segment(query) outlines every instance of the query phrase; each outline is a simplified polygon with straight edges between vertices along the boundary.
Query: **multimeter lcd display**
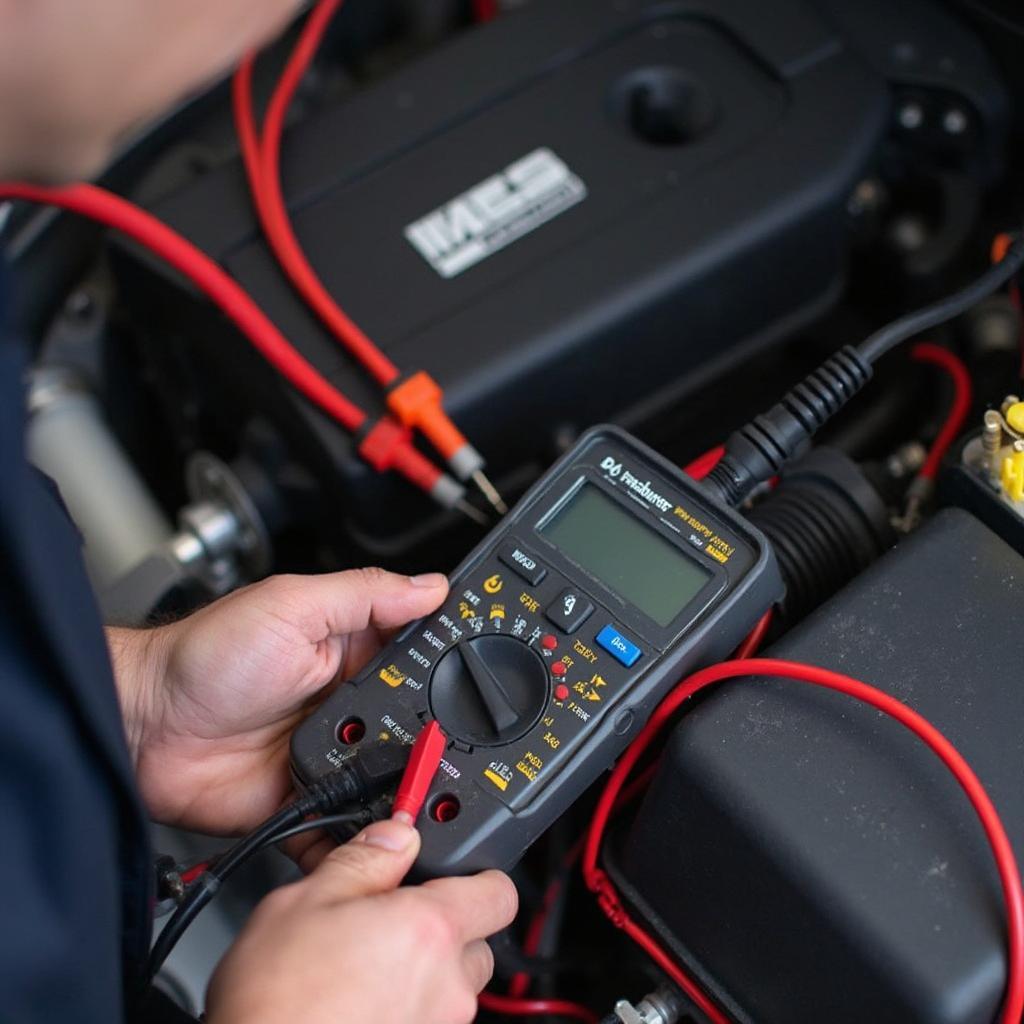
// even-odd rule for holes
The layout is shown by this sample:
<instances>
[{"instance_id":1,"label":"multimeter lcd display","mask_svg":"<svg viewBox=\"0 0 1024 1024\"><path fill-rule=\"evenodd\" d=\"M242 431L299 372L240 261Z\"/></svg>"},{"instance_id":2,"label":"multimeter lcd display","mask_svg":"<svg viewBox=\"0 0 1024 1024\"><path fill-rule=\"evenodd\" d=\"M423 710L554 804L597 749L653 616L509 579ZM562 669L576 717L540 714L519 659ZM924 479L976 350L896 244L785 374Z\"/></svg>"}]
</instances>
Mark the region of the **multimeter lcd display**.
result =
<instances>
[{"instance_id":1,"label":"multimeter lcd display","mask_svg":"<svg viewBox=\"0 0 1024 1024\"><path fill-rule=\"evenodd\" d=\"M683 554L677 548L623 509L593 485L583 486L556 514L539 528L546 538L572 560L662 627L666 627L696 596L712 576L711 572Z\"/></svg>"}]
</instances>

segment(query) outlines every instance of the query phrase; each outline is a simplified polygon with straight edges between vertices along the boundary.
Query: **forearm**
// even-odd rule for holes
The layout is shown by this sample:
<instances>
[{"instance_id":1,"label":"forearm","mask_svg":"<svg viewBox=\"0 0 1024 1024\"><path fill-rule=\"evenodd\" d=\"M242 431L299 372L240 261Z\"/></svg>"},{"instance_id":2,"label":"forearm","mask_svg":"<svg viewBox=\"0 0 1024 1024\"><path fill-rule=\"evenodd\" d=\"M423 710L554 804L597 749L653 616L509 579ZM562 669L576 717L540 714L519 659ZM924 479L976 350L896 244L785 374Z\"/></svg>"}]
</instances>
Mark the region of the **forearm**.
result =
<instances>
[{"instance_id":1,"label":"forearm","mask_svg":"<svg viewBox=\"0 0 1024 1024\"><path fill-rule=\"evenodd\" d=\"M138 765L139 756L147 731L153 720L167 667L166 645L163 629L136 629L108 626L105 630L114 673L114 677L133 764Z\"/></svg>"}]
</instances>

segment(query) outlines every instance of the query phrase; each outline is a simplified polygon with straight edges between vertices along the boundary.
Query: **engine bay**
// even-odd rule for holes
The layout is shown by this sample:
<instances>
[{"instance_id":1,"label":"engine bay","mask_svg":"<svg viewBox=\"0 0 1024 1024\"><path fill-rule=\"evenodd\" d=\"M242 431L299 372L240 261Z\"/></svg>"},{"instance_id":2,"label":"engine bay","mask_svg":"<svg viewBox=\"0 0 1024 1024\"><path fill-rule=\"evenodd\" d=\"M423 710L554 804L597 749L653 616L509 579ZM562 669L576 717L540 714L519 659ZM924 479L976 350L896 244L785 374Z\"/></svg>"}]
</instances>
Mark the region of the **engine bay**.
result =
<instances>
[{"instance_id":1,"label":"engine bay","mask_svg":"<svg viewBox=\"0 0 1024 1024\"><path fill-rule=\"evenodd\" d=\"M599 423L627 432L688 480L606 453L579 472L700 555L707 579L746 545L778 567L736 620L713 620L710 601L695 617L694 661L672 661L673 679L761 654L766 662L700 683L683 715L666 689L619 718L592 780L565 796L507 859L523 903L519 922L493 942L497 974L480 1020L572 1017L610 1024L872 1022L979 1024L996 1020L1023 950L1007 945L1002 864L1024 849L1024 709L1015 690L1024 677L1024 319L1019 288L1024 19L1011 3L867 0L518 0L499 3L352 0L319 5L279 43L135 141L98 184L115 195L8 193L2 243L20 281L18 325L38 342L29 387L29 457L55 480L82 536L88 571L107 622L140 625L180 615L270 573L320 573L361 566L454 573L450 610L369 675L388 701L432 677L430 709L463 757L528 729L467 689L486 669L433 657L461 638L502 633L535 642L544 700L599 702L614 670L682 643L656 608L586 581L623 570L602 552L618 536L615 516L565 527L556 555L541 542L547 520L474 562L501 530L512 530ZM270 853L243 871L232 896L171 957L160 981L187 1007L198 1005L209 968L258 898L294 870ZM1002 862L944 764L853 686L795 686L771 661L841 673L909 706L963 754L1008 838ZM295 764L299 782L317 777L321 755L374 737L411 742L393 708L329 713ZM456 872L499 864L498 846L462 859L473 804L451 783L428 807L424 835L457 836L437 862ZM511 812L544 766L528 743L481 766ZM161 830L172 882L217 843ZM562 754L541 700L529 722ZM498 655L498 693L518 671ZM650 552L648 577L671 556Z\"/></svg>"}]
</instances>

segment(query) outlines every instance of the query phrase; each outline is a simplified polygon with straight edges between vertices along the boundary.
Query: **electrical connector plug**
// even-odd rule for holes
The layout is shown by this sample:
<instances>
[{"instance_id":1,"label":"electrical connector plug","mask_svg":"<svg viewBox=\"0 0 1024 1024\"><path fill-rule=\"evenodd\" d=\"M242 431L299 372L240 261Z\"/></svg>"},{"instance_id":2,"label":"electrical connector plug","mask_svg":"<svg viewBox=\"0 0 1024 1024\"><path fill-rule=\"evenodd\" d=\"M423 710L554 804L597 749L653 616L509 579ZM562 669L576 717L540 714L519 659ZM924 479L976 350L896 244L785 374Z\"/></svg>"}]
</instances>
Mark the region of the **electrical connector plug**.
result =
<instances>
[{"instance_id":1,"label":"electrical connector plug","mask_svg":"<svg viewBox=\"0 0 1024 1024\"><path fill-rule=\"evenodd\" d=\"M350 803L366 804L383 793L403 776L411 759L409 746L395 742L364 743L359 746L356 754L335 770L308 786L299 801L304 809L304 814L329 814Z\"/></svg>"},{"instance_id":2,"label":"electrical connector plug","mask_svg":"<svg viewBox=\"0 0 1024 1024\"><path fill-rule=\"evenodd\" d=\"M359 431L357 449L361 457L379 472L394 470L427 494L438 504L447 509L456 509L480 525L486 525L486 518L465 500L466 489L450 475L442 471L413 446L411 429L390 417L383 417Z\"/></svg>"},{"instance_id":3,"label":"electrical connector plug","mask_svg":"<svg viewBox=\"0 0 1024 1024\"><path fill-rule=\"evenodd\" d=\"M431 784L438 771L447 740L438 722L432 719L421 731L414 744L393 804L392 816L413 823L421 811Z\"/></svg>"},{"instance_id":4,"label":"electrical connector plug","mask_svg":"<svg viewBox=\"0 0 1024 1024\"><path fill-rule=\"evenodd\" d=\"M730 436L723 458L704 480L706 489L734 508L747 499L757 486L768 481L808 444L814 434L871 380L873 364L904 341L964 313L1008 281L1012 280L1024 264L1024 236L1015 233L993 253L999 261L959 291L903 316L876 331L857 347L846 346L811 374L772 409Z\"/></svg>"},{"instance_id":5,"label":"electrical connector plug","mask_svg":"<svg viewBox=\"0 0 1024 1024\"><path fill-rule=\"evenodd\" d=\"M361 744L355 755L335 770L313 783L292 803L284 807L201 871L154 944L147 965L147 975L151 980L159 970L183 932L215 895L225 880L252 855L268 845L302 832L327 826L362 825L373 816L368 809L401 777L422 781L432 757L436 758L426 783L427 788L440 760L440 752L436 750L434 732L428 727L420 734L424 742L417 759L417 743L410 751L407 745L393 742ZM361 805L359 810L341 813L342 809L353 804ZM179 874L179 881L183 887L186 879ZM427 794L424 787L419 804Z\"/></svg>"},{"instance_id":6,"label":"electrical connector plug","mask_svg":"<svg viewBox=\"0 0 1024 1024\"><path fill-rule=\"evenodd\" d=\"M1024 402L1017 401L1009 404L1005 411L1005 418L1007 426L1016 434L1024 436Z\"/></svg>"},{"instance_id":7,"label":"electrical connector plug","mask_svg":"<svg viewBox=\"0 0 1024 1024\"><path fill-rule=\"evenodd\" d=\"M443 391L431 375L422 370L400 380L387 393L387 406L398 421L407 428L418 429L447 461L454 475L462 481L473 480L495 510L503 516L507 511L507 507L497 490L483 472L485 460L453 423L443 408Z\"/></svg>"},{"instance_id":8,"label":"electrical connector plug","mask_svg":"<svg viewBox=\"0 0 1024 1024\"><path fill-rule=\"evenodd\" d=\"M1013 445L1014 451L1003 459L1000 477L1003 491L1011 501L1018 502L1024 501L1024 442L1018 441Z\"/></svg>"},{"instance_id":9,"label":"electrical connector plug","mask_svg":"<svg viewBox=\"0 0 1024 1024\"><path fill-rule=\"evenodd\" d=\"M161 855L155 860L154 867L156 882L156 909L167 913L184 898L186 886L182 878L182 872L176 860L168 855Z\"/></svg>"},{"instance_id":10,"label":"electrical connector plug","mask_svg":"<svg viewBox=\"0 0 1024 1024\"><path fill-rule=\"evenodd\" d=\"M728 505L737 507L761 484L776 476L789 461L803 450L817 431L866 385L872 376L871 363L855 348L847 345L796 386L776 405L733 434L726 443L724 455L704 481L704 485Z\"/></svg>"}]
</instances>

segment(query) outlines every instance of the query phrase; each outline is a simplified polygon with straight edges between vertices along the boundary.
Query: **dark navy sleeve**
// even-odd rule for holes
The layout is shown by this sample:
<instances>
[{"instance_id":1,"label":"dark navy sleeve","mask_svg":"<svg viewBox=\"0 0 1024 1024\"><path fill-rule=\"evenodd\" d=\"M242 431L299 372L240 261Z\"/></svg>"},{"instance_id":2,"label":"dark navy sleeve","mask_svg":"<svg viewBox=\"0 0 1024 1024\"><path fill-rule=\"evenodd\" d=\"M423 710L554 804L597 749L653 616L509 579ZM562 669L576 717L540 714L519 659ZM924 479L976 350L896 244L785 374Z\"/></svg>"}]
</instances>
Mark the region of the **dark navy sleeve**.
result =
<instances>
[{"instance_id":1,"label":"dark navy sleeve","mask_svg":"<svg viewBox=\"0 0 1024 1024\"><path fill-rule=\"evenodd\" d=\"M45 642L18 606L18 595L5 586L0 605L0 684L4 696L0 724L0 819L3 823L0 858L3 887L4 924L0 931L0 989L4 1020L16 1024L67 1020L109 1022L125 1019L122 1008L120 855L118 814L88 744L37 649Z\"/></svg>"},{"instance_id":2,"label":"dark navy sleeve","mask_svg":"<svg viewBox=\"0 0 1024 1024\"><path fill-rule=\"evenodd\" d=\"M53 489L24 461L24 352L12 342L0 336L0 880L0 1018L7 1024L47 1024L72 1020L82 1024L161 1019L142 1010L140 977L150 934L150 876L146 821L135 787L103 631L81 561L79 537Z\"/></svg>"}]
</instances>

